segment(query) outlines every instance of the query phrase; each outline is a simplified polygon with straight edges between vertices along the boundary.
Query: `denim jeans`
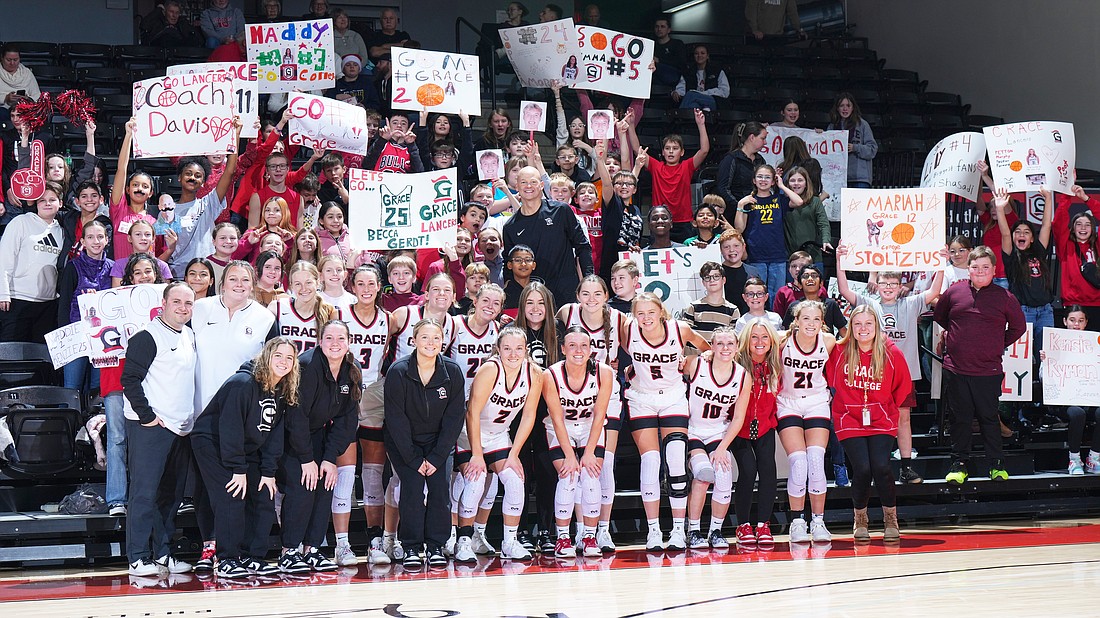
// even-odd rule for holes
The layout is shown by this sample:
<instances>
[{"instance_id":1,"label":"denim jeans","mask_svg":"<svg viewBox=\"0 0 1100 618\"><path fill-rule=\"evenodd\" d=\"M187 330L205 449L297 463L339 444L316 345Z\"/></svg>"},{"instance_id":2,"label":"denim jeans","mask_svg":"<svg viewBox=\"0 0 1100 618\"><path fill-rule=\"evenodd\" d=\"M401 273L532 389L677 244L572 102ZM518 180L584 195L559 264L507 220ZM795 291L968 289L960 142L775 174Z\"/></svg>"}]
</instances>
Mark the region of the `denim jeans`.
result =
<instances>
[{"instance_id":1,"label":"denim jeans","mask_svg":"<svg viewBox=\"0 0 1100 618\"><path fill-rule=\"evenodd\" d=\"M73 360L63 367L64 387L78 390L83 394L88 394L91 390L99 387L99 369L91 367L90 360L86 357L80 357Z\"/></svg>"},{"instance_id":2,"label":"denim jeans","mask_svg":"<svg viewBox=\"0 0 1100 618\"><path fill-rule=\"evenodd\" d=\"M126 422L124 415L123 393L119 391L104 397L105 412L107 421L107 485L105 498L108 505L127 505L127 455Z\"/></svg>"},{"instance_id":3,"label":"denim jeans","mask_svg":"<svg viewBox=\"0 0 1100 618\"><path fill-rule=\"evenodd\" d=\"M693 108L715 110L717 109L716 101L714 97L697 91L687 91L679 106L680 109L691 109Z\"/></svg>"},{"instance_id":4,"label":"denim jeans","mask_svg":"<svg viewBox=\"0 0 1100 618\"><path fill-rule=\"evenodd\" d=\"M1037 307L1021 306L1026 322L1033 325L1033 352L1037 356L1042 346L1042 333L1044 327L1054 327L1053 307L1049 304Z\"/></svg>"},{"instance_id":5,"label":"denim jeans","mask_svg":"<svg viewBox=\"0 0 1100 618\"><path fill-rule=\"evenodd\" d=\"M993 278L992 283L1006 290L1009 290L1009 282L1007 278L1003 277L999 278Z\"/></svg>"},{"instance_id":6,"label":"denim jeans","mask_svg":"<svg viewBox=\"0 0 1100 618\"><path fill-rule=\"evenodd\" d=\"M760 262L753 262L747 264L755 268L759 271L761 279L767 284L769 297L768 298L768 307L770 309L776 293L784 284L788 275L788 271L786 262L772 262L768 263Z\"/></svg>"}]
</instances>

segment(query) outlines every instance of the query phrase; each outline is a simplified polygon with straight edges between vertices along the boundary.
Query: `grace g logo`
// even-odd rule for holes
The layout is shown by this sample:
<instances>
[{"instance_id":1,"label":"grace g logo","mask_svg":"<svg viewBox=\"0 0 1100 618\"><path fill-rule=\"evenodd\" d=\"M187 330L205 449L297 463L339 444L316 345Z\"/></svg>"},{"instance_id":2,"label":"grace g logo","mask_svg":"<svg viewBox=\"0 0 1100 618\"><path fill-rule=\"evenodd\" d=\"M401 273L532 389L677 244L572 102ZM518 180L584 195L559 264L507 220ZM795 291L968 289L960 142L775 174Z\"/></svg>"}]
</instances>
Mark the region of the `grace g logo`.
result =
<instances>
[{"instance_id":1,"label":"grace g logo","mask_svg":"<svg viewBox=\"0 0 1100 618\"><path fill-rule=\"evenodd\" d=\"M94 339L98 339L103 352L113 352L123 350L122 339L122 335L116 326L108 326L97 332L92 333L91 336Z\"/></svg>"}]
</instances>

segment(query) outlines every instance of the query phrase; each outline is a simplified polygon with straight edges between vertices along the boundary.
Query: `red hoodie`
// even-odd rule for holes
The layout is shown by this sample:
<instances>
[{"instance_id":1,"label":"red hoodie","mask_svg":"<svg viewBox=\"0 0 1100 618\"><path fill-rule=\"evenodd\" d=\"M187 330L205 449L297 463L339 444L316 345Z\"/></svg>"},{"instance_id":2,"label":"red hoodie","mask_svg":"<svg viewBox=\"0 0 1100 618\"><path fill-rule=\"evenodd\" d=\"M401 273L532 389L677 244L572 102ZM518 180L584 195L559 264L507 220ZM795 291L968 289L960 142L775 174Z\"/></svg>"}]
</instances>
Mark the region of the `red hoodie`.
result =
<instances>
[{"instance_id":1,"label":"red hoodie","mask_svg":"<svg viewBox=\"0 0 1100 618\"><path fill-rule=\"evenodd\" d=\"M896 437L899 419L899 409L911 392L913 385L903 353L892 342L886 341L887 356L882 376L877 379L870 375L871 352L860 353L860 365L851 381L848 377L845 356L846 346L855 344L836 345L826 364L826 375L829 385L836 389L832 402L832 417L837 437L841 440L849 438L884 434ZM864 407L868 408L869 424L864 424Z\"/></svg>"},{"instance_id":2,"label":"red hoodie","mask_svg":"<svg viewBox=\"0 0 1100 618\"><path fill-rule=\"evenodd\" d=\"M1085 306L1100 306L1100 290L1088 283L1080 274L1081 261L1075 244L1087 261L1096 261L1100 259L1088 244L1073 242L1070 230L1070 206L1076 199L1059 193L1056 197L1056 208L1052 224L1052 230L1057 258L1061 262L1060 277L1060 287L1063 306L1078 304ZM1095 218L1100 218L1100 198L1091 195L1085 205Z\"/></svg>"}]
</instances>

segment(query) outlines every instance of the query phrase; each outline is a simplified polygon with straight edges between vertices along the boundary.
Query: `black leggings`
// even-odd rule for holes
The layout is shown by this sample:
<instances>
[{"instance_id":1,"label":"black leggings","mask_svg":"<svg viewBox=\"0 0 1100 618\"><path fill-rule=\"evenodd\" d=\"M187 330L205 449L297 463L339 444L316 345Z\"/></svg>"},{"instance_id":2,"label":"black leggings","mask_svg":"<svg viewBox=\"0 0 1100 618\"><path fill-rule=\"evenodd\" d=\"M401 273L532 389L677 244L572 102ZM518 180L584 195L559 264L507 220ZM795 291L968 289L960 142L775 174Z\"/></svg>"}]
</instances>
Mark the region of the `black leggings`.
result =
<instances>
[{"instance_id":1,"label":"black leggings","mask_svg":"<svg viewBox=\"0 0 1100 618\"><path fill-rule=\"evenodd\" d=\"M309 491L301 484L302 465L293 454L285 452L282 458L277 479L284 494L282 506L281 533L281 540L283 548L296 548L301 544L313 548L318 548L325 539L331 517L331 509L333 490L329 490L324 487L325 481L319 478L315 490ZM311 432L310 439L313 449L314 462L319 466L323 463L324 444L328 431L326 426Z\"/></svg>"},{"instance_id":2,"label":"black leggings","mask_svg":"<svg viewBox=\"0 0 1100 618\"><path fill-rule=\"evenodd\" d=\"M880 434L843 439L843 443L848 459L851 484L851 494L855 509L864 509L868 505L871 483L873 479L883 507L894 507L896 503L896 493L895 482L890 463L891 453L894 448L895 438L889 435Z\"/></svg>"},{"instance_id":3,"label":"black leggings","mask_svg":"<svg viewBox=\"0 0 1100 618\"><path fill-rule=\"evenodd\" d=\"M738 437L733 440L732 449L738 472L734 499L737 524L751 523L750 516L754 484L759 475L759 501L757 511L757 522L769 522L773 510L777 488L777 472L775 460L775 442L776 432L773 428L754 441Z\"/></svg>"},{"instance_id":4,"label":"black leggings","mask_svg":"<svg viewBox=\"0 0 1100 618\"><path fill-rule=\"evenodd\" d=\"M1100 410L1093 408L1083 408L1079 406L1060 407L1050 406L1047 411L1052 415L1069 423L1067 439L1068 448L1071 454L1080 453L1087 418L1091 416L1094 423L1092 437L1090 444L1091 450L1095 452L1100 452Z\"/></svg>"}]
</instances>

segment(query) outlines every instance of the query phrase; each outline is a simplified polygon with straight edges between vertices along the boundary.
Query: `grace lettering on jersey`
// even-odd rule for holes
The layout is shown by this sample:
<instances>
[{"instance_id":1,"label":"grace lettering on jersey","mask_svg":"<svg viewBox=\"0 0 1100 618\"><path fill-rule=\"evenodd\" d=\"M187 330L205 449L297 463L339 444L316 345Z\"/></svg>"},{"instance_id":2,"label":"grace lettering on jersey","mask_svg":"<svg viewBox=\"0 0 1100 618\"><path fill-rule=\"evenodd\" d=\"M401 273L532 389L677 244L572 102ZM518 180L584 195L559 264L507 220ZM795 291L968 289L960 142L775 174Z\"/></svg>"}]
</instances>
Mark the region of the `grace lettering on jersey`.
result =
<instances>
[{"instance_id":1,"label":"grace lettering on jersey","mask_svg":"<svg viewBox=\"0 0 1100 618\"><path fill-rule=\"evenodd\" d=\"M716 391L700 386L695 386L693 390L693 395L705 401L709 401L716 402L720 404L734 404L738 398L736 393L724 393Z\"/></svg>"},{"instance_id":2,"label":"grace lettering on jersey","mask_svg":"<svg viewBox=\"0 0 1100 618\"><path fill-rule=\"evenodd\" d=\"M825 366L826 360L824 359L816 359L806 360L789 357L783 357L783 365L797 369L810 369L812 370L821 369Z\"/></svg>"},{"instance_id":3,"label":"grace lettering on jersey","mask_svg":"<svg viewBox=\"0 0 1100 618\"><path fill-rule=\"evenodd\" d=\"M642 352L633 352L631 356L634 361L641 363L659 364L679 362L680 355L677 353L657 354Z\"/></svg>"},{"instance_id":4,"label":"grace lettering on jersey","mask_svg":"<svg viewBox=\"0 0 1100 618\"><path fill-rule=\"evenodd\" d=\"M525 395L514 398L508 398L502 395L496 393L490 394L489 403L505 409L512 409L520 407L525 403L527 396Z\"/></svg>"}]
</instances>

